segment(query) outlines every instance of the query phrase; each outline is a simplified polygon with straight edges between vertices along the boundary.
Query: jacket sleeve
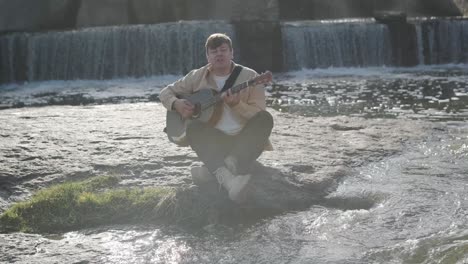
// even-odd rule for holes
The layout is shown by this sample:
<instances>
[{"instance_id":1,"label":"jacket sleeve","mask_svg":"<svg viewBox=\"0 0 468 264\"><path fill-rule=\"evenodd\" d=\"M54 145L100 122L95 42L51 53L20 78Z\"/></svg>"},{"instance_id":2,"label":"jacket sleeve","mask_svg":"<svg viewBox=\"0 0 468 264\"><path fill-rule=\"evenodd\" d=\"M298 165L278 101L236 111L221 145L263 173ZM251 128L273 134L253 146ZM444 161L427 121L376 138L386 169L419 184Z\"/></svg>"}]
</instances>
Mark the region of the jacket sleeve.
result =
<instances>
[{"instance_id":1,"label":"jacket sleeve","mask_svg":"<svg viewBox=\"0 0 468 264\"><path fill-rule=\"evenodd\" d=\"M165 108L169 110L172 110L172 105L177 98L176 95L185 94L191 94L193 91L193 84L192 80L194 76L195 71L196 70L192 71L182 78L171 84L162 89L160 93L159 98Z\"/></svg>"},{"instance_id":2,"label":"jacket sleeve","mask_svg":"<svg viewBox=\"0 0 468 264\"><path fill-rule=\"evenodd\" d=\"M237 105L232 108L238 113L244 118L248 120L260 111L265 110L266 108L265 90L264 85L258 85L248 88L248 96L247 101L240 101Z\"/></svg>"}]
</instances>

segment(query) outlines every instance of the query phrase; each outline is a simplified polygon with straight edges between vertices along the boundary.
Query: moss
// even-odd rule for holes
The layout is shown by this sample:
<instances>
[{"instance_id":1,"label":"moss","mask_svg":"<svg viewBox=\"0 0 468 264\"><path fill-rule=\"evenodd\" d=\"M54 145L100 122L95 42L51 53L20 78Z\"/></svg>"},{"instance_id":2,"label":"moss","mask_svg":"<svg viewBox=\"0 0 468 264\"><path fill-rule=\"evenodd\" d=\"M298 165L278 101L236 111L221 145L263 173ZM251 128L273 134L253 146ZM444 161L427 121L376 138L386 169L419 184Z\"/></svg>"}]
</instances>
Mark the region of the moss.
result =
<instances>
[{"instance_id":1,"label":"moss","mask_svg":"<svg viewBox=\"0 0 468 264\"><path fill-rule=\"evenodd\" d=\"M116 188L120 178L110 176L106 177L97 177L86 181L65 183L50 187L42 190L33 195L30 200L18 203L12 206L0 216L0 226L3 232L19 231L28 232L52 232L72 230L106 224L127 223L157 220L171 215L170 211L177 207L176 189L164 187L143 188Z\"/></svg>"}]
</instances>

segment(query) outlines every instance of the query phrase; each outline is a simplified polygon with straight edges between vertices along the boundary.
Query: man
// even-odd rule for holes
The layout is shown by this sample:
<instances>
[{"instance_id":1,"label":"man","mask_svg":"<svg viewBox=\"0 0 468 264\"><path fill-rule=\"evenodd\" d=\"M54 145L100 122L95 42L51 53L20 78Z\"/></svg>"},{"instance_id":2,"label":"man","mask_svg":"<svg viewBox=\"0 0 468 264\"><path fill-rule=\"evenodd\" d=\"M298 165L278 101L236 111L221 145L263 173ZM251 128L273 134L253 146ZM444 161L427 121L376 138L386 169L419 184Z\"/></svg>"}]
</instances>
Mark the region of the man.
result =
<instances>
[{"instance_id":1,"label":"man","mask_svg":"<svg viewBox=\"0 0 468 264\"><path fill-rule=\"evenodd\" d=\"M192 177L198 181L215 176L220 184L228 191L230 199L236 202L243 202L245 198L246 187L251 177L249 171L252 164L260 155L264 149L271 150L271 145L268 139L273 126L273 117L265 110L266 106L264 86L257 85L246 88L237 93L231 93L229 89L223 95L223 107L220 108L222 112L219 121L214 125L197 121L190 123L186 130L186 136L189 144L199 157L206 167L192 169ZM194 106L187 99L177 99L176 94L190 94L203 89L212 89L219 92L237 65L233 61L233 51L231 38L224 34L216 33L208 37L205 47L208 64L198 69L193 70L181 79L163 89L160 94L160 100L167 109L178 112L183 118L191 118L194 113ZM258 75L254 70L243 66L236 80L235 85L242 83Z\"/></svg>"}]
</instances>

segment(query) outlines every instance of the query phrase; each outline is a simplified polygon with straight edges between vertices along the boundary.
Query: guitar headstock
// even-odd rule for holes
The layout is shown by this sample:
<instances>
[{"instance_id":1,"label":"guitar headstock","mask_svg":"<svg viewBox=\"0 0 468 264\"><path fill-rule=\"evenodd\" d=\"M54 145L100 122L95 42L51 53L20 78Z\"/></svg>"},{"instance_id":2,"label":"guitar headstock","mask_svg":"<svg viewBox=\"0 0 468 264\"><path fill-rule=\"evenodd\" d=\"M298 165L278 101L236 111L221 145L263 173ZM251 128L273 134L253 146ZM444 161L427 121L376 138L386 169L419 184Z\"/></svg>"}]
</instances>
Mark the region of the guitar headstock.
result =
<instances>
[{"instance_id":1,"label":"guitar headstock","mask_svg":"<svg viewBox=\"0 0 468 264\"><path fill-rule=\"evenodd\" d=\"M268 83L272 81L272 73L269 71L267 71L252 79L254 85L263 84Z\"/></svg>"}]
</instances>

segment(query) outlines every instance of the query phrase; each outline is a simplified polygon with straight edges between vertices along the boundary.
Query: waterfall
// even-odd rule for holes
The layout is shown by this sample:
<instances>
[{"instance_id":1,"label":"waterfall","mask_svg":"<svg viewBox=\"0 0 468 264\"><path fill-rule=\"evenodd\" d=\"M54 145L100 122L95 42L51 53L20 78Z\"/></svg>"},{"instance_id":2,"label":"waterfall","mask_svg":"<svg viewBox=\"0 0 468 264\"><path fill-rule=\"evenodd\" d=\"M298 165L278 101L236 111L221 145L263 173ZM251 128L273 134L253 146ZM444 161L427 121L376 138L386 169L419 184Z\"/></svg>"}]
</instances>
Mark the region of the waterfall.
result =
<instances>
[{"instance_id":1,"label":"waterfall","mask_svg":"<svg viewBox=\"0 0 468 264\"><path fill-rule=\"evenodd\" d=\"M468 63L468 20L448 19L449 20L436 19L422 22L416 26L420 28L422 34L421 53L424 54L424 64L430 64L462 63Z\"/></svg>"},{"instance_id":2,"label":"waterfall","mask_svg":"<svg viewBox=\"0 0 468 264\"><path fill-rule=\"evenodd\" d=\"M0 82L12 82L22 80L34 81L39 80L107 79L126 77L135 77L168 74L183 74L206 63L204 45L207 37L211 34L217 32L227 33L235 40L234 28L230 24L219 21L194 21L149 25L121 26L102 27L62 32L55 32L24 34L17 33L0 37Z\"/></svg>"},{"instance_id":3,"label":"waterfall","mask_svg":"<svg viewBox=\"0 0 468 264\"><path fill-rule=\"evenodd\" d=\"M285 70L296 70L304 68L351 67L384 66L399 66L396 51L406 56L413 55L417 60L414 64L431 64L468 63L468 20L458 19L437 19L412 19L409 25L415 29L413 34L416 42L415 50L397 50L407 48L407 43L403 42L412 36L396 37L392 38L389 25L375 23L371 20L318 22L306 21L286 22L282 24L283 52L284 66ZM398 25L394 25L394 32L399 32Z\"/></svg>"},{"instance_id":4,"label":"waterfall","mask_svg":"<svg viewBox=\"0 0 468 264\"><path fill-rule=\"evenodd\" d=\"M26 75L26 70L27 44L28 34L17 33L7 37L0 37L0 83L5 82L10 82L16 80L24 80Z\"/></svg>"},{"instance_id":5,"label":"waterfall","mask_svg":"<svg viewBox=\"0 0 468 264\"><path fill-rule=\"evenodd\" d=\"M418 56L418 63L419 65L423 65L425 60L423 50L424 50L423 45L423 41L422 30L420 25L416 25L417 43L418 48L417 46L418 53L417 58Z\"/></svg>"},{"instance_id":6,"label":"waterfall","mask_svg":"<svg viewBox=\"0 0 468 264\"><path fill-rule=\"evenodd\" d=\"M386 65L391 64L392 53L389 30L385 25L372 23L367 21L349 22L345 23L341 22L332 23L314 22L307 21L297 22L289 22L282 25L284 67L288 70L295 70L303 68L349 67L360 67Z\"/></svg>"}]
</instances>

